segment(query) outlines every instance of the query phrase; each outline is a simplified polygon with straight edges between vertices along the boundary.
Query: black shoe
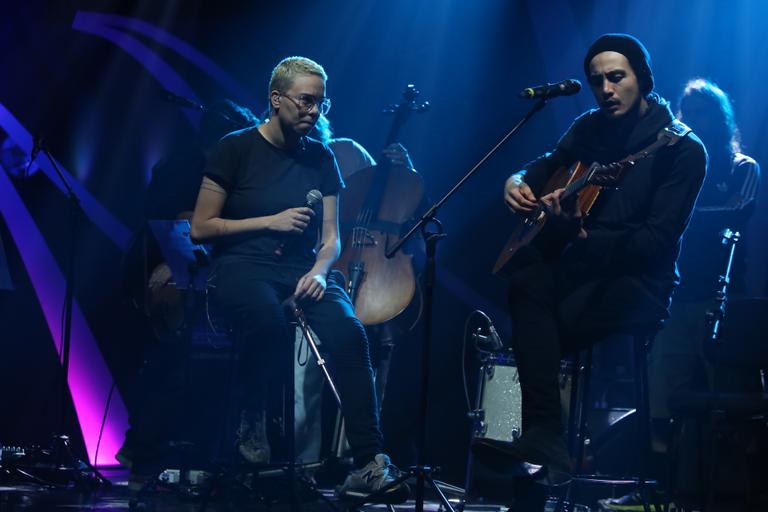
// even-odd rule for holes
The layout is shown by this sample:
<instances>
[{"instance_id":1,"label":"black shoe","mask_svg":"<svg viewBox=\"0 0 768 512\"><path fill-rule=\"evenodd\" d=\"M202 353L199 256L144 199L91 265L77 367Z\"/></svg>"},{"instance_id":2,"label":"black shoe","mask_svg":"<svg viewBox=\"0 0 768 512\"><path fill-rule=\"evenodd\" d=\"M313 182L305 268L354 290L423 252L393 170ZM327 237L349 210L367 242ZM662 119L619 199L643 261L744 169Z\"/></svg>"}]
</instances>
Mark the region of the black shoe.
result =
<instances>
[{"instance_id":1,"label":"black shoe","mask_svg":"<svg viewBox=\"0 0 768 512\"><path fill-rule=\"evenodd\" d=\"M601 511L643 512L644 508L644 501L639 491L635 491L618 498L609 498L597 500ZM652 502L648 504L651 512L661 512L661 508L657 509L656 505ZM675 510L675 503L668 503L669 510ZM658 502L663 503L660 498Z\"/></svg>"},{"instance_id":2,"label":"black shoe","mask_svg":"<svg viewBox=\"0 0 768 512\"><path fill-rule=\"evenodd\" d=\"M565 441L561 435L531 428L518 440L511 442L480 438L475 440L472 447L473 452L478 459L492 469L515 476L532 479L536 481L550 485L561 485L569 482L571 478L570 469L570 461Z\"/></svg>"},{"instance_id":3,"label":"black shoe","mask_svg":"<svg viewBox=\"0 0 768 512\"><path fill-rule=\"evenodd\" d=\"M133 450L125 445L123 445L120 449L115 455L115 459L124 467L128 469L132 469L134 458L135 460L136 455Z\"/></svg>"}]
</instances>

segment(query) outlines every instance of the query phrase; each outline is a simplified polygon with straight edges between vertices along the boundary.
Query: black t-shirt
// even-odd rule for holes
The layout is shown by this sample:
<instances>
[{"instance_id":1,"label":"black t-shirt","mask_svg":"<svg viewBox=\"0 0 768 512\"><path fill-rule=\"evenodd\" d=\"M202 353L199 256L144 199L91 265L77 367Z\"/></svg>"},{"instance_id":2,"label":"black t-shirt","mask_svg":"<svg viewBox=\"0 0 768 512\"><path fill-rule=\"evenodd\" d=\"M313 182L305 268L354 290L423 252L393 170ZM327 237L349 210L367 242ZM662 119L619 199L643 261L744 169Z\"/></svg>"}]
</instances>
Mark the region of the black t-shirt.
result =
<instances>
[{"instance_id":1,"label":"black t-shirt","mask_svg":"<svg viewBox=\"0 0 768 512\"><path fill-rule=\"evenodd\" d=\"M224 188L228 195L221 214L221 218L233 220L273 215L290 208L305 206L307 193L315 188L325 196L336 195L344 185L333 154L325 145L305 136L297 148L286 150L272 146L255 127L231 133L224 137L214 148L204 174ZM308 271L314 263L322 214L322 201L315 208L316 215L308 228L300 235L295 235L264 231L228 236L214 242L213 256L217 261L248 260L268 265L277 265L294 268L303 272Z\"/></svg>"}]
</instances>

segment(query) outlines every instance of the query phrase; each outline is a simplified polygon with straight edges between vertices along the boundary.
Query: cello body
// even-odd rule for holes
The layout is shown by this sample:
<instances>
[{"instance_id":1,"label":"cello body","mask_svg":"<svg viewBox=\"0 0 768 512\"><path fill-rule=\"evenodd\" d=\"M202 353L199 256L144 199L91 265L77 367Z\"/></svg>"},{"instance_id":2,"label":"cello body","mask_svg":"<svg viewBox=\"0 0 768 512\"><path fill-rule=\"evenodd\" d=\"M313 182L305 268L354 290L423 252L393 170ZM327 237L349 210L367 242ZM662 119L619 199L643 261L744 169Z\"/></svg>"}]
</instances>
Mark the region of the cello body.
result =
<instances>
[{"instance_id":1,"label":"cello body","mask_svg":"<svg viewBox=\"0 0 768 512\"><path fill-rule=\"evenodd\" d=\"M385 255L387 249L399 241L401 226L412 217L421 200L423 192L423 178L413 170L398 167L386 168L375 166L357 172L347 179L347 188L342 191L340 201L340 216L343 250L334 267L343 272L349 284L356 264L360 269L359 284L351 293L357 316L364 325L375 325L394 318L406 308L413 298L416 287L412 256L401 251L389 260ZM365 195L355 192L361 190L370 190L377 181L384 181L380 208L375 219L361 219L360 214L364 211ZM376 173L388 173L387 180L382 180Z\"/></svg>"},{"instance_id":2,"label":"cello body","mask_svg":"<svg viewBox=\"0 0 768 512\"><path fill-rule=\"evenodd\" d=\"M347 290L353 303L357 317L365 325L375 325L388 321L402 312L412 300L416 289L416 284L411 255L399 251L391 259L385 256L388 248L399 241L403 224L412 218L421 201L423 193L423 179L416 171L400 166L392 165L387 159L380 164L363 169L346 178L347 187L340 194L339 214L342 237L342 252L334 267L344 273L348 286ZM389 107L383 112L395 114L385 142L385 147L396 141L400 130L412 112L423 112L429 109L429 102L415 103L420 92L410 83L403 92L403 102Z\"/></svg>"}]
</instances>

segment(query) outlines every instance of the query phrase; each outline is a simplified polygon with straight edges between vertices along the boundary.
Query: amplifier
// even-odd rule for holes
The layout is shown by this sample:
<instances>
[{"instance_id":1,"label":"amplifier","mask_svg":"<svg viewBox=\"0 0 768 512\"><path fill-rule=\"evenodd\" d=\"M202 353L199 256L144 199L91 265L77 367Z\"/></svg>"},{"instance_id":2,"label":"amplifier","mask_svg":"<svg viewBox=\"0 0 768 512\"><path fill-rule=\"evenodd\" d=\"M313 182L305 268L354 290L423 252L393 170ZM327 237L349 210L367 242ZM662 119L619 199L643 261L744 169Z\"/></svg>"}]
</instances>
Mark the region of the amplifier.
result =
<instances>
[{"instance_id":1,"label":"amplifier","mask_svg":"<svg viewBox=\"0 0 768 512\"><path fill-rule=\"evenodd\" d=\"M504 441L512 441L518 438L522 432L522 399L518 371L512 353L507 351L490 353L484 356L480 371L479 396L479 404L484 413L483 427L476 437L494 439ZM562 410L562 418L565 426L567 420L571 389L571 375L569 362L562 362L559 381Z\"/></svg>"},{"instance_id":2,"label":"amplifier","mask_svg":"<svg viewBox=\"0 0 768 512\"><path fill-rule=\"evenodd\" d=\"M517 368L512 357L504 353L495 353L488 356L481 367L480 394L480 407L484 412L483 428L478 437L507 441L511 441L519 437L522 431L522 399Z\"/></svg>"}]
</instances>

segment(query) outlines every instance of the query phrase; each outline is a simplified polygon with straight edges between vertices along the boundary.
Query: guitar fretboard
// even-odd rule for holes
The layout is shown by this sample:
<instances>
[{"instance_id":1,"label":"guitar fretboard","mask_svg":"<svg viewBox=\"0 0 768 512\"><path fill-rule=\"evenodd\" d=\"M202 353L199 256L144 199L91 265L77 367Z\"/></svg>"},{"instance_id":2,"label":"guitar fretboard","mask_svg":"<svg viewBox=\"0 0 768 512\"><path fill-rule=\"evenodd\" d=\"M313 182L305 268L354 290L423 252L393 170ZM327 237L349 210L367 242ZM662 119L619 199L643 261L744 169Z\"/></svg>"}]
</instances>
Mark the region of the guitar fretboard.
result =
<instances>
[{"instance_id":1,"label":"guitar fretboard","mask_svg":"<svg viewBox=\"0 0 768 512\"><path fill-rule=\"evenodd\" d=\"M577 193L581 190L588 185L589 179L591 172L587 172L579 178L574 180L569 184L566 187L563 193L563 198L569 197L571 195Z\"/></svg>"}]
</instances>

